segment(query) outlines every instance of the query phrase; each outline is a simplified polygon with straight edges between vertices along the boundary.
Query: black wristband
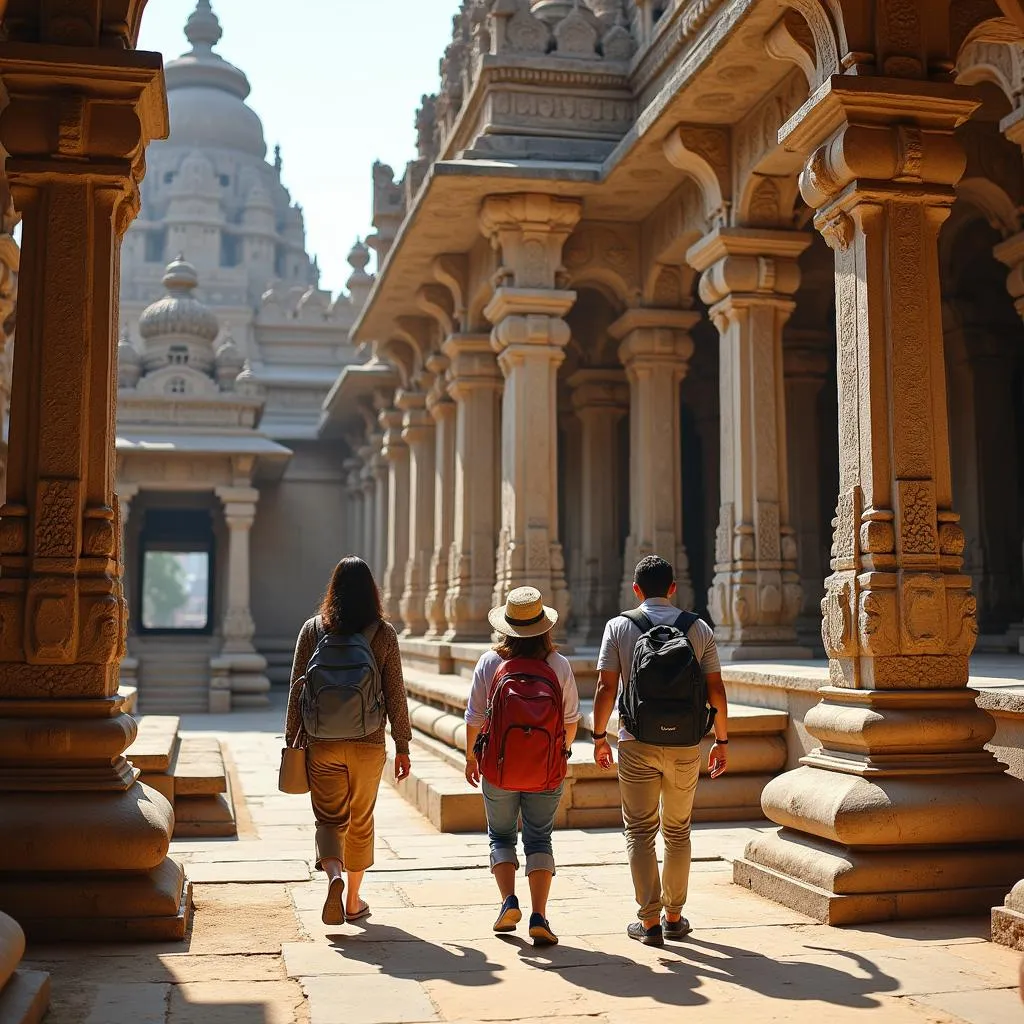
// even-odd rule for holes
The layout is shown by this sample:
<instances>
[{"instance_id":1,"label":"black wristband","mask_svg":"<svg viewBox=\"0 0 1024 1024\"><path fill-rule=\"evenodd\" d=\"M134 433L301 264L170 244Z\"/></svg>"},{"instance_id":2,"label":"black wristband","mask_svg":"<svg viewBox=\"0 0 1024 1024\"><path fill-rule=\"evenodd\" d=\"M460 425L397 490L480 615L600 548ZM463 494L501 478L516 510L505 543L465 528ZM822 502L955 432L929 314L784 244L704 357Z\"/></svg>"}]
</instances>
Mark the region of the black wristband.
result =
<instances>
[{"instance_id":1,"label":"black wristband","mask_svg":"<svg viewBox=\"0 0 1024 1024\"><path fill-rule=\"evenodd\" d=\"M729 742L728 739L717 739L717 737L714 741L716 745L728 745Z\"/></svg>"},{"instance_id":2,"label":"black wristband","mask_svg":"<svg viewBox=\"0 0 1024 1024\"><path fill-rule=\"evenodd\" d=\"M605 739L607 735L607 731L599 733L592 733L592 739L596 741Z\"/></svg>"}]
</instances>

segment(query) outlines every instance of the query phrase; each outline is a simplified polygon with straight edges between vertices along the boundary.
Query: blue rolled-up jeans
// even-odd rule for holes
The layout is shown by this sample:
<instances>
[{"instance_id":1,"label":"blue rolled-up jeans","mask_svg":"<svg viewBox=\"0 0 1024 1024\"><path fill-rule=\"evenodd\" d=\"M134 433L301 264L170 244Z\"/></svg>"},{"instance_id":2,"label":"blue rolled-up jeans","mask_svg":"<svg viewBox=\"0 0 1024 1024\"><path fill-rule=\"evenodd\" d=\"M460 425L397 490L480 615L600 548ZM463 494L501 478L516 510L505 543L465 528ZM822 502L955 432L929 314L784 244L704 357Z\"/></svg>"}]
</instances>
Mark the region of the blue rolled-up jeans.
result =
<instances>
[{"instance_id":1,"label":"blue rolled-up jeans","mask_svg":"<svg viewBox=\"0 0 1024 1024\"><path fill-rule=\"evenodd\" d=\"M525 792L505 790L492 785L485 778L481 786L484 800L490 846L490 863L492 872L497 864L512 863L518 870L519 864L517 854L518 822L521 814L524 849L527 875L536 870L555 871L551 836L562 791L561 784L557 789L544 792Z\"/></svg>"}]
</instances>

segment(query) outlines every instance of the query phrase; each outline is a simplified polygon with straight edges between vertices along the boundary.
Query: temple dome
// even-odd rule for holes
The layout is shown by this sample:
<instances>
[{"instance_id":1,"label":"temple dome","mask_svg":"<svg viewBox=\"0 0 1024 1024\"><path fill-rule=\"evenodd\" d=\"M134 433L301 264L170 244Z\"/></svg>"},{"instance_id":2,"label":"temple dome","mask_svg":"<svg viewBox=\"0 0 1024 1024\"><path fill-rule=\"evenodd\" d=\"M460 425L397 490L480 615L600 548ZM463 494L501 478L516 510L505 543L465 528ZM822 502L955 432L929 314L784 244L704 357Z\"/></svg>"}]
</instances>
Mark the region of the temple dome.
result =
<instances>
[{"instance_id":1,"label":"temple dome","mask_svg":"<svg viewBox=\"0 0 1024 1024\"><path fill-rule=\"evenodd\" d=\"M147 340L165 336L185 336L203 340L208 345L217 337L219 326L217 318L210 309L190 294L199 282L195 268L180 255L167 266L162 281L169 294L147 307L140 316L139 331L143 338Z\"/></svg>"},{"instance_id":2,"label":"temple dome","mask_svg":"<svg viewBox=\"0 0 1024 1024\"><path fill-rule=\"evenodd\" d=\"M191 50L166 65L165 72L171 132L170 136L175 145L240 151L264 159L267 151L262 124L256 113L244 102L250 91L250 85L244 73L212 50L223 34L219 22L208 0L199 0L185 27L185 34L192 46Z\"/></svg>"}]
</instances>

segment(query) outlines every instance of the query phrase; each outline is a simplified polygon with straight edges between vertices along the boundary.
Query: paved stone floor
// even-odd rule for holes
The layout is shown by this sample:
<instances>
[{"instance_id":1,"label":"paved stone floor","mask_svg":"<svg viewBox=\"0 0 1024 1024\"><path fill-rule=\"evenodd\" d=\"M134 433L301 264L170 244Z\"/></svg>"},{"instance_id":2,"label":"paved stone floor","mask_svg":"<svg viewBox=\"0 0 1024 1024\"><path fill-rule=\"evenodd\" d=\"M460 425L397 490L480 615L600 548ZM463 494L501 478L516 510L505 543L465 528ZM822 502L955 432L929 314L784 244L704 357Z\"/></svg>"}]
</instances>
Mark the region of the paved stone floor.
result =
<instances>
[{"instance_id":1,"label":"paved stone floor","mask_svg":"<svg viewBox=\"0 0 1024 1024\"><path fill-rule=\"evenodd\" d=\"M1002 1024L1024 1020L1014 987L1019 956L986 942L987 921L979 919L848 929L827 928L731 885L730 862L758 826L698 828L688 914L697 928L689 940L654 951L628 940L623 933L634 909L620 833L570 831L555 835L559 869L549 913L562 945L542 952L517 935L498 939L489 930L497 907L482 836L441 836L385 783L378 807L377 865L364 891L375 912L365 923L327 929L319 921L323 883L311 873L312 828L307 798L281 796L276 790L280 712L184 720L187 729L220 730L232 762L241 830L238 841L176 842L173 847L195 884L196 920L189 940L179 945L30 949L29 963L53 973L53 997L48 1024L391 1024L402 1022L543 1021L547 1024L644 1024L687 1020L757 1022L824 1020L841 1024L870 1017L886 1024Z\"/></svg>"}]
</instances>

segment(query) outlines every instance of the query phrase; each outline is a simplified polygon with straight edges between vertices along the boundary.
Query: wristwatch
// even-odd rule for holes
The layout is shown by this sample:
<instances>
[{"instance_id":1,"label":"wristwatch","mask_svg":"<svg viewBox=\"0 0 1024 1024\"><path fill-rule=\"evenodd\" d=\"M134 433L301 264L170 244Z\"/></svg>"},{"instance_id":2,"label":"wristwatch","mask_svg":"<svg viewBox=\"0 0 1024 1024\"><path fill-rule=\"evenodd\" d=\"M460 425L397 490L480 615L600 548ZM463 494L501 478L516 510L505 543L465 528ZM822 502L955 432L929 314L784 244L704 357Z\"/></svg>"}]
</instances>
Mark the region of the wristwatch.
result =
<instances>
[{"instance_id":1,"label":"wristwatch","mask_svg":"<svg viewBox=\"0 0 1024 1024\"><path fill-rule=\"evenodd\" d=\"M592 739L596 741L603 740L607 737L607 731L604 731L600 733L592 733Z\"/></svg>"},{"instance_id":2,"label":"wristwatch","mask_svg":"<svg viewBox=\"0 0 1024 1024\"><path fill-rule=\"evenodd\" d=\"M714 741L716 745L728 745L729 741L728 739L717 739L717 737Z\"/></svg>"}]
</instances>

